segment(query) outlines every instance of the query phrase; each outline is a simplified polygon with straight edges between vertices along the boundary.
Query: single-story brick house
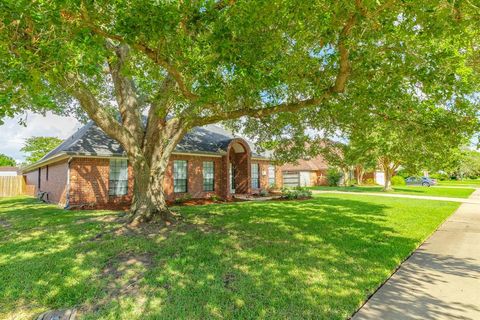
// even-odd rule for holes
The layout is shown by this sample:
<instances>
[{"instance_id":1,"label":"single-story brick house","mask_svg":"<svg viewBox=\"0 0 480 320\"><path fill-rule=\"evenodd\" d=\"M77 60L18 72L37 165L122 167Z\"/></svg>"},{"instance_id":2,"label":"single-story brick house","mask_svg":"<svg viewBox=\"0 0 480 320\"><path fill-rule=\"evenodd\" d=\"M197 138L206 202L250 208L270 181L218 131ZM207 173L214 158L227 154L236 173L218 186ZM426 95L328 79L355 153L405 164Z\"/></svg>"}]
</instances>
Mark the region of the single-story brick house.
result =
<instances>
[{"instance_id":1,"label":"single-story brick house","mask_svg":"<svg viewBox=\"0 0 480 320\"><path fill-rule=\"evenodd\" d=\"M103 131L91 121L39 161L23 169L26 184L34 186L34 195L40 191L45 193L49 201L70 208L84 206L92 208L119 209L129 207L133 193L133 171L120 144L106 135ZM171 157L164 183L167 200L172 200L189 195L193 198L206 198L215 195L221 198L230 198L236 194L253 194L272 185L281 185L281 171L274 166L267 155L255 152L254 146L242 138L234 135L217 125L194 128L180 141Z\"/></svg>"},{"instance_id":2,"label":"single-story brick house","mask_svg":"<svg viewBox=\"0 0 480 320\"><path fill-rule=\"evenodd\" d=\"M282 180L282 185L286 187L309 186L324 186L328 184L327 179L327 172L329 168L329 165L322 155L318 155L318 156L306 159L300 159L293 163L288 163L281 166L280 168ZM378 184L383 185L383 178L378 178L383 172L374 171L364 173L364 180L369 179L373 179ZM352 172L352 177L355 177L355 172Z\"/></svg>"},{"instance_id":3,"label":"single-story brick house","mask_svg":"<svg viewBox=\"0 0 480 320\"><path fill-rule=\"evenodd\" d=\"M315 156L317 157L306 159L300 159L293 163L288 163L281 166L281 170L283 179L283 186L287 187L306 186L312 186L325 185L327 184L326 177L326 173L329 167L325 159L321 155Z\"/></svg>"}]
</instances>

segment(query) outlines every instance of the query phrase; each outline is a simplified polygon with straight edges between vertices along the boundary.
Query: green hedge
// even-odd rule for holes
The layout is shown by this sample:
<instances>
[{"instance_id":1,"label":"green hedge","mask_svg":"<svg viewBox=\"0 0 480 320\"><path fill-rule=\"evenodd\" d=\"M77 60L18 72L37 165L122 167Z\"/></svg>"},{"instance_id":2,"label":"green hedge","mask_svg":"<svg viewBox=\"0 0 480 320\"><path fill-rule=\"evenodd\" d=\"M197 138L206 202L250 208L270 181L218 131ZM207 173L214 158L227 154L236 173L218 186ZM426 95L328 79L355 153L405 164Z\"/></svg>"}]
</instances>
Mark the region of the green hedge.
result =
<instances>
[{"instance_id":1,"label":"green hedge","mask_svg":"<svg viewBox=\"0 0 480 320\"><path fill-rule=\"evenodd\" d=\"M392 185L397 186L402 186L406 185L405 179L401 176L395 176L393 177L392 177L391 181Z\"/></svg>"},{"instance_id":2,"label":"green hedge","mask_svg":"<svg viewBox=\"0 0 480 320\"><path fill-rule=\"evenodd\" d=\"M312 194L312 193L309 189L302 187L296 187L291 189L289 188L283 188L282 191L282 196L280 196L284 199L290 200L297 199L306 199L311 198Z\"/></svg>"}]
</instances>

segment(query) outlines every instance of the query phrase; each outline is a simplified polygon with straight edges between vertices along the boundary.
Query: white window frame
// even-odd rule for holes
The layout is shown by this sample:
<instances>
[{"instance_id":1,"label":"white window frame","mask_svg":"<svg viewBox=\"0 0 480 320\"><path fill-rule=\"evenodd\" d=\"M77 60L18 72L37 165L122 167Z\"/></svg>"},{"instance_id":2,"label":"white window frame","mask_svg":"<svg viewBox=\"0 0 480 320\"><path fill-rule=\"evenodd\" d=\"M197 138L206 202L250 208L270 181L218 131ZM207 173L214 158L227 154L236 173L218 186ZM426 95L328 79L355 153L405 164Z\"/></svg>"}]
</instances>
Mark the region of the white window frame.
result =
<instances>
[{"instance_id":1,"label":"white window frame","mask_svg":"<svg viewBox=\"0 0 480 320\"><path fill-rule=\"evenodd\" d=\"M260 171L259 164L257 163L252 163L251 166L251 185L253 189L259 189L260 187Z\"/></svg>"},{"instance_id":2,"label":"white window frame","mask_svg":"<svg viewBox=\"0 0 480 320\"><path fill-rule=\"evenodd\" d=\"M122 196L128 194L128 161L125 159L110 159L109 174L109 196Z\"/></svg>"},{"instance_id":3,"label":"white window frame","mask_svg":"<svg viewBox=\"0 0 480 320\"><path fill-rule=\"evenodd\" d=\"M276 169L274 165L269 165L268 168L268 176L269 186L272 186L276 184L276 175L275 173Z\"/></svg>"},{"instance_id":4,"label":"white window frame","mask_svg":"<svg viewBox=\"0 0 480 320\"><path fill-rule=\"evenodd\" d=\"M214 161L204 161L203 164L203 191L210 192L216 191L215 190L215 165Z\"/></svg>"},{"instance_id":5,"label":"white window frame","mask_svg":"<svg viewBox=\"0 0 480 320\"><path fill-rule=\"evenodd\" d=\"M173 163L173 175L174 193L184 193L188 192L188 161L186 160L174 160ZM183 182L180 184L178 183Z\"/></svg>"}]
</instances>

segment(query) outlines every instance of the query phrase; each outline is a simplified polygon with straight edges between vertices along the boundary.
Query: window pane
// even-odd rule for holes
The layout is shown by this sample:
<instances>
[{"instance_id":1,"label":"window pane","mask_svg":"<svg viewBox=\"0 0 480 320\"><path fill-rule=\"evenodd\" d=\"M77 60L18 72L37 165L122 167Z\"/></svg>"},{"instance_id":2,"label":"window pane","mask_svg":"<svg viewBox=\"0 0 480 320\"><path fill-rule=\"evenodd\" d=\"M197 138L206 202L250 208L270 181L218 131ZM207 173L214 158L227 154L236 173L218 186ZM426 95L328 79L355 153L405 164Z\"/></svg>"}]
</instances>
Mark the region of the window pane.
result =
<instances>
[{"instance_id":1,"label":"window pane","mask_svg":"<svg viewBox=\"0 0 480 320\"><path fill-rule=\"evenodd\" d=\"M178 193L187 192L187 161L185 160L175 160L173 164L173 168L174 188L174 192L180 192Z\"/></svg>"},{"instance_id":2,"label":"window pane","mask_svg":"<svg viewBox=\"0 0 480 320\"><path fill-rule=\"evenodd\" d=\"M251 174L252 188L257 189L259 188L259 166L256 162L255 164L251 164Z\"/></svg>"},{"instance_id":3,"label":"window pane","mask_svg":"<svg viewBox=\"0 0 480 320\"><path fill-rule=\"evenodd\" d=\"M210 161L206 161L208 162L203 162L203 185L204 191L214 191L214 162Z\"/></svg>"},{"instance_id":4,"label":"window pane","mask_svg":"<svg viewBox=\"0 0 480 320\"><path fill-rule=\"evenodd\" d=\"M275 184L275 166L271 165L269 165L268 172L269 181L269 185L271 186Z\"/></svg>"},{"instance_id":5,"label":"window pane","mask_svg":"<svg viewBox=\"0 0 480 320\"><path fill-rule=\"evenodd\" d=\"M128 193L128 163L126 159L111 159L110 162L109 185L109 195L117 196L124 195Z\"/></svg>"}]
</instances>

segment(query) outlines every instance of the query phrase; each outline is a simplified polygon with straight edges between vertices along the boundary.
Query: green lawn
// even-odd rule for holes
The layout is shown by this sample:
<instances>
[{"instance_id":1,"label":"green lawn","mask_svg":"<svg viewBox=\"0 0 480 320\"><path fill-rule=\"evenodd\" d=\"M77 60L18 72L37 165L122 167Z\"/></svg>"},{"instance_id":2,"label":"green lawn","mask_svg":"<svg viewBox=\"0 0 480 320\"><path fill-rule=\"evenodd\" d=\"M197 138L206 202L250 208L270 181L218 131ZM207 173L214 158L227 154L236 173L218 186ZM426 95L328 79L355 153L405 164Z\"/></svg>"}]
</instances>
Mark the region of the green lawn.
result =
<instances>
[{"instance_id":1,"label":"green lawn","mask_svg":"<svg viewBox=\"0 0 480 320\"><path fill-rule=\"evenodd\" d=\"M149 228L140 232L123 228L121 214L105 211L64 211L52 205L41 204L30 198L0 199L0 319L30 319L40 312L56 308L78 307L83 319L286 319L299 318L344 319L350 316L362 303L427 236L458 207L458 203L364 196L356 194L328 195L324 194L307 201L239 203L177 208L184 216L183 223L168 229Z\"/></svg>"},{"instance_id":2,"label":"green lawn","mask_svg":"<svg viewBox=\"0 0 480 320\"><path fill-rule=\"evenodd\" d=\"M480 187L480 179L474 179L476 180L471 179L467 179L465 180L448 180L442 181L438 180L438 185L441 186L455 186L476 187Z\"/></svg>"},{"instance_id":3,"label":"green lawn","mask_svg":"<svg viewBox=\"0 0 480 320\"><path fill-rule=\"evenodd\" d=\"M476 189L470 188L462 188L434 187L412 186L394 186L394 191L391 193L416 195L429 196L452 197L457 198L468 198ZM309 188L313 190L334 191L359 192L382 192L382 186L364 186L342 187L315 186Z\"/></svg>"}]
</instances>

